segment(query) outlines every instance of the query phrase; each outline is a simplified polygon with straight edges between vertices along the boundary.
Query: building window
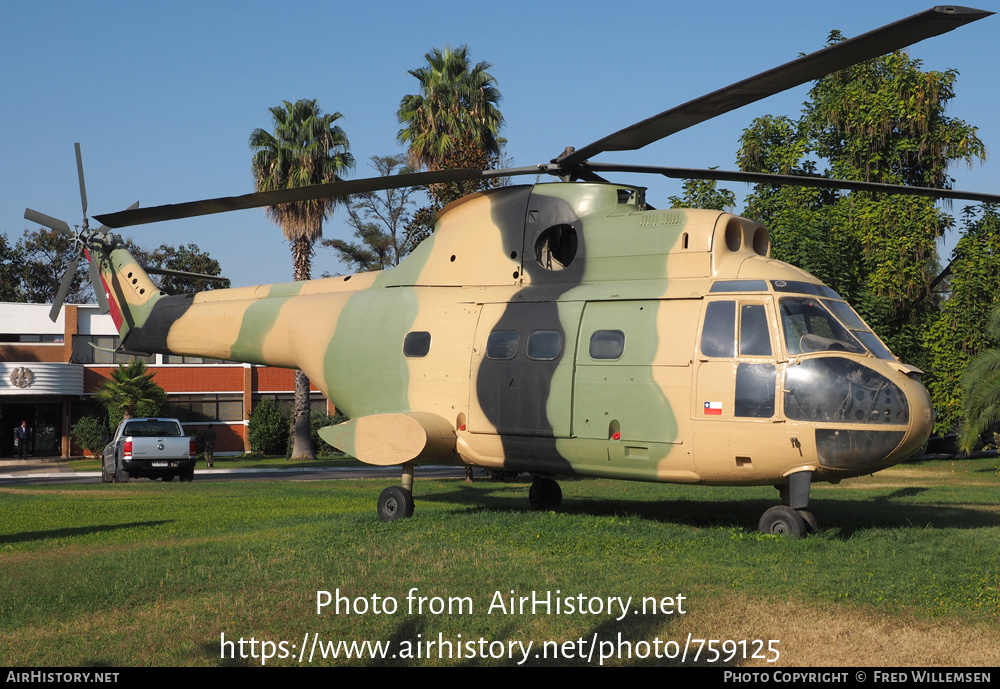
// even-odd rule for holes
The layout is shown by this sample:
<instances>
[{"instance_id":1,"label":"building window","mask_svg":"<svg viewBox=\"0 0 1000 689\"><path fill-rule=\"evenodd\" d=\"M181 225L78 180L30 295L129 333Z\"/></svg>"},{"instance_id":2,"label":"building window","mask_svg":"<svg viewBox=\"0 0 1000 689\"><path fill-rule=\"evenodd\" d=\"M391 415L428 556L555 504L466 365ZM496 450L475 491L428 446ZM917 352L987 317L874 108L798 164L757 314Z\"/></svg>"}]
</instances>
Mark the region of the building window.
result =
<instances>
[{"instance_id":1,"label":"building window","mask_svg":"<svg viewBox=\"0 0 1000 689\"><path fill-rule=\"evenodd\" d=\"M243 420L243 399L241 394L195 395L178 395L170 394L168 398L167 409L164 416L174 417L183 422L239 421Z\"/></svg>"},{"instance_id":2,"label":"building window","mask_svg":"<svg viewBox=\"0 0 1000 689\"><path fill-rule=\"evenodd\" d=\"M294 414L294 393L267 393L253 395L252 403L255 408L262 399L269 399L276 402L280 406L282 414L287 418L291 418ZM310 393L310 413L327 415L327 399L319 392L314 391Z\"/></svg>"},{"instance_id":3,"label":"building window","mask_svg":"<svg viewBox=\"0 0 1000 689\"><path fill-rule=\"evenodd\" d=\"M227 364L236 363L231 361L206 357L176 355L170 354L163 354L163 364L203 364L208 365Z\"/></svg>"},{"instance_id":4,"label":"building window","mask_svg":"<svg viewBox=\"0 0 1000 689\"><path fill-rule=\"evenodd\" d=\"M73 351L69 363L84 364L108 364L127 363L136 358L143 359L149 364L155 364L155 354L144 357L130 354L116 353L107 350L116 350L120 345L120 337L107 335L73 335Z\"/></svg>"}]
</instances>

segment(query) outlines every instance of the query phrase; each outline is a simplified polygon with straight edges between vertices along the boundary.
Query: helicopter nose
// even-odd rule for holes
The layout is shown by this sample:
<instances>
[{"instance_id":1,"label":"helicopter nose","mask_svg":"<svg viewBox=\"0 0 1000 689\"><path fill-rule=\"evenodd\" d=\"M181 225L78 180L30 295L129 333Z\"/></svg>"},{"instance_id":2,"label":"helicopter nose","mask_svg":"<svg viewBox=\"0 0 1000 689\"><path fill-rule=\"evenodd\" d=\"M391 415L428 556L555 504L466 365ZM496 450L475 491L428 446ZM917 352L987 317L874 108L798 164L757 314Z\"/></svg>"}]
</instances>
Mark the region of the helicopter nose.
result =
<instances>
[{"instance_id":1,"label":"helicopter nose","mask_svg":"<svg viewBox=\"0 0 1000 689\"><path fill-rule=\"evenodd\" d=\"M811 421L817 425L815 435L819 464L826 468L866 473L888 467L911 456L927 441L933 422L929 395L917 378L918 370L895 362L879 361L862 362L844 357L817 357L792 364L786 371L785 412L790 420Z\"/></svg>"},{"instance_id":2,"label":"helicopter nose","mask_svg":"<svg viewBox=\"0 0 1000 689\"><path fill-rule=\"evenodd\" d=\"M901 445L895 449L887 459L887 464L892 464L905 460L921 449L929 437L934 423L933 409L928 391L923 385L915 373L902 373L898 383L909 403L910 412L908 428Z\"/></svg>"}]
</instances>

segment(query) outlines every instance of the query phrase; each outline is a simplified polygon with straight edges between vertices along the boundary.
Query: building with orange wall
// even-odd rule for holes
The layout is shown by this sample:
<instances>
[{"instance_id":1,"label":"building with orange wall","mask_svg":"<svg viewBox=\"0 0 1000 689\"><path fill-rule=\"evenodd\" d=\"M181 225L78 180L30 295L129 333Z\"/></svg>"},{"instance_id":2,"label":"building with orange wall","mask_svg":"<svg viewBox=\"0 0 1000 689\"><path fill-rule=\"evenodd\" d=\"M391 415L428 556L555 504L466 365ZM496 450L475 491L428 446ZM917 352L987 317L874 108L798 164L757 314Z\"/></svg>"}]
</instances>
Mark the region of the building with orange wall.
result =
<instances>
[{"instance_id":1,"label":"building with orange wall","mask_svg":"<svg viewBox=\"0 0 1000 689\"><path fill-rule=\"evenodd\" d=\"M83 452L70 443L70 429L82 416L102 414L104 410L92 398L93 392L126 357L112 353L120 341L110 316L100 314L97 305L65 305L55 323L48 318L49 304L0 303L0 457L14 456L14 428L26 420L34 433L32 455L69 457ZM250 450L247 434L248 419L256 402L269 397L289 408L294 397L294 374L293 370L208 359L157 354L145 358L149 369L155 373L154 380L168 393L168 415L179 418L188 433L196 434L212 423L217 435L216 454L244 453ZM312 386L312 409L333 414L333 409L318 390Z\"/></svg>"}]
</instances>

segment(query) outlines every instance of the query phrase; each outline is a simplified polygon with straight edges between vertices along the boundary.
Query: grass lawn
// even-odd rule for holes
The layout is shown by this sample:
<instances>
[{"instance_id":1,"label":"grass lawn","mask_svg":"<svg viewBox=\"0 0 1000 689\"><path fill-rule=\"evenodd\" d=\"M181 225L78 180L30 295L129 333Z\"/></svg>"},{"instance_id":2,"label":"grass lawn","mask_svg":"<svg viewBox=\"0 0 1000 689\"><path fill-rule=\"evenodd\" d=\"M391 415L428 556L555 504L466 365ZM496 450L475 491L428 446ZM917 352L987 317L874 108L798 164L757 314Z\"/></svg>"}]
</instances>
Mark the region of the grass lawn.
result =
<instances>
[{"instance_id":1,"label":"grass lawn","mask_svg":"<svg viewBox=\"0 0 1000 689\"><path fill-rule=\"evenodd\" d=\"M778 497L772 488L712 488L591 480L561 480L565 501L557 512L528 512L526 482L417 480L415 517L395 523L378 523L374 503L386 480L208 482L0 488L4 516L0 523L0 664L11 666L260 665L262 649L274 653L267 665L294 665L304 644L317 665L516 665L530 641L527 665L584 665L591 644L596 649L588 664L597 665L601 653L616 653L604 665L682 664L680 658L651 657L689 648L683 664L703 664L718 651L714 664L768 667L768 641L779 655L776 665L1000 665L1000 488L995 459L905 465L836 486L814 485L811 506L823 532L797 542L758 534L756 520ZM316 640L388 641L386 659L320 658ZM509 608L513 597L548 596L562 604L561 614ZM352 611L316 610L317 591L338 591L351 600ZM438 641L451 642L451 659L440 657ZM671 597L672 615L650 604ZM408 610L410 589L415 607L424 598L422 615ZM616 598L633 599L623 615ZM234 643L221 659L222 637Z\"/></svg>"}]
</instances>

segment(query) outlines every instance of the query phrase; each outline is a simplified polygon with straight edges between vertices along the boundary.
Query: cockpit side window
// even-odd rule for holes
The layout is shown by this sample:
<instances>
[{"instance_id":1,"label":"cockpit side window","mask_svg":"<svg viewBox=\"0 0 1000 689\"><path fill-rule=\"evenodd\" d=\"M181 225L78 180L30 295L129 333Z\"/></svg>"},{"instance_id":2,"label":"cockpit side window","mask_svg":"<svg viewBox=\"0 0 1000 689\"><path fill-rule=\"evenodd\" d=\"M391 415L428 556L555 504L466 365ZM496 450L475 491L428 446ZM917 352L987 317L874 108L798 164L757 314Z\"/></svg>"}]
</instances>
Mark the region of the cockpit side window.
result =
<instances>
[{"instance_id":1,"label":"cockpit side window","mask_svg":"<svg viewBox=\"0 0 1000 689\"><path fill-rule=\"evenodd\" d=\"M735 335L735 301L717 301L707 304L701 344L701 350L704 355L710 357L734 357L736 340Z\"/></svg>"},{"instance_id":2,"label":"cockpit side window","mask_svg":"<svg viewBox=\"0 0 1000 689\"><path fill-rule=\"evenodd\" d=\"M742 304L740 320L740 340L739 351L741 356L771 356L772 351L765 304Z\"/></svg>"}]
</instances>

